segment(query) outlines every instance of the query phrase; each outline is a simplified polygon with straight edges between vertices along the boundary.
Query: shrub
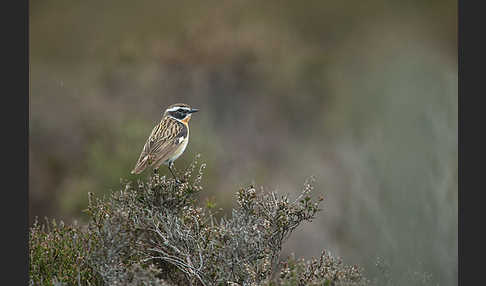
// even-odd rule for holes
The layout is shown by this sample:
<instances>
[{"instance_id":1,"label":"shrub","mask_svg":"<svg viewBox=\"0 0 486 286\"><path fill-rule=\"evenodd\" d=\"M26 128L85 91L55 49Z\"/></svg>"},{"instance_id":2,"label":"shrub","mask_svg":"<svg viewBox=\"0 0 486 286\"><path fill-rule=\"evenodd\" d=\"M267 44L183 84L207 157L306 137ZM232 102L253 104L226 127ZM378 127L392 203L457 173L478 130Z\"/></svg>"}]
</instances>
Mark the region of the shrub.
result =
<instances>
[{"instance_id":1,"label":"shrub","mask_svg":"<svg viewBox=\"0 0 486 286\"><path fill-rule=\"evenodd\" d=\"M29 238L29 272L31 284L40 285L51 285L55 282L60 283L67 283L74 284L83 281L83 286L88 284L95 285L100 284L100 278L86 261L90 255L89 240L89 232L83 232L77 224L66 226L62 221L58 223L54 220L50 221L46 219L46 223L42 226L36 219L33 225L30 229Z\"/></svg>"},{"instance_id":2,"label":"shrub","mask_svg":"<svg viewBox=\"0 0 486 286\"><path fill-rule=\"evenodd\" d=\"M304 259L297 260L292 256L287 261L283 262L283 266L280 272L280 276L279 285L285 286L298 285L311 285L309 286L328 285L351 285L355 286L368 285L369 281L362 276L361 269L357 266L351 266L343 265L342 260L334 257L328 252L324 250L318 259L314 258L309 261L305 261Z\"/></svg>"},{"instance_id":3,"label":"shrub","mask_svg":"<svg viewBox=\"0 0 486 286\"><path fill-rule=\"evenodd\" d=\"M280 277L277 278L282 244L301 223L312 220L319 210L321 199L314 199L310 196L312 189L311 181L306 182L300 195L292 200L288 197L256 190L253 186L240 189L236 194L238 204L229 217L218 218L212 203L201 206L197 205L197 194L202 190L201 182L204 166L199 164L196 159L189 167L178 174L183 183L177 183L172 179L153 174L145 181L125 182L121 190L113 193L107 198L97 198L90 192L87 212L90 217L86 232L74 227L76 235L60 236L58 240L68 240L71 251L65 253L61 260L65 270L56 270L48 260L39 257L50 257L50 247L57 249L58 245L50 244L41 250L38 245L44 245L49 233L39 236L40 228L36 225L32 228L31 253L37 254L31 262L31 281L41 284L54 278L72 285L87 283L91 285L284 285L365 285L366 281L361 275L359 268L344 266L340 262L325 252L321 258L307 263L291 258L283 262Z\"/></svg>"}]
</instances>

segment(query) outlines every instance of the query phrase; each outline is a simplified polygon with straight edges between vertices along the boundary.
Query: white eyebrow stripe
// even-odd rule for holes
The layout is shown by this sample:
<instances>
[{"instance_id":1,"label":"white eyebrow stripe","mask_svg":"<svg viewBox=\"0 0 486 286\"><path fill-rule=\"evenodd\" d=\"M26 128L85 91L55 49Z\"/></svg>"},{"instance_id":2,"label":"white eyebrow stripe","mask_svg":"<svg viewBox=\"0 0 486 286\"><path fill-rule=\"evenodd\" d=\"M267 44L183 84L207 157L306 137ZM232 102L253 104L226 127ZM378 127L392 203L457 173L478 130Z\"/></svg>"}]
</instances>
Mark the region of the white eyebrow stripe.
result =
<instances>
[{"instance_id":1,"label":"white eyebrow stripe","mask_svg":"<svg viewBox=\"0 0 486 286\"><path fill-rule=\"evenodd\" d=\"M166 110L168 112L175 111L179 109L190 110L190 108L186 107L182 107L177 106L170 108Z\"/></svg>"}]
</instances>

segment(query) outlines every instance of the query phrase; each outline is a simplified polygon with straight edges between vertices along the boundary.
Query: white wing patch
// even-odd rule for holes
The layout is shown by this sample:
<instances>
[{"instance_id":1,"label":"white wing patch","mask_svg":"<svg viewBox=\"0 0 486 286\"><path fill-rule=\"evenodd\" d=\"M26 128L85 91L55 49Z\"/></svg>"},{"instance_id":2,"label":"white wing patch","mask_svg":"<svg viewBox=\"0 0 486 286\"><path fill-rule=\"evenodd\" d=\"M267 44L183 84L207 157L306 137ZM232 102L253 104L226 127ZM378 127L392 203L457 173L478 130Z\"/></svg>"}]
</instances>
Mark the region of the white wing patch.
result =
<instances>
[{"instance_id":1,"label":"white wing patch","mask_svg":"<svg viewBox=\"0 0 486 286\"><path fill-rule=\"evenodd\" d=\"M188 144L188 140L184 140L189 138L185 137L187 138L181 137L179 137L177 141L178 142L177 144L179 145L175 151L172 157L167 159L167 160L163 163L167 165L168 164L171 162L175 161L178 157L180 157L186 148Z\"/></svg>"}]
</instances>

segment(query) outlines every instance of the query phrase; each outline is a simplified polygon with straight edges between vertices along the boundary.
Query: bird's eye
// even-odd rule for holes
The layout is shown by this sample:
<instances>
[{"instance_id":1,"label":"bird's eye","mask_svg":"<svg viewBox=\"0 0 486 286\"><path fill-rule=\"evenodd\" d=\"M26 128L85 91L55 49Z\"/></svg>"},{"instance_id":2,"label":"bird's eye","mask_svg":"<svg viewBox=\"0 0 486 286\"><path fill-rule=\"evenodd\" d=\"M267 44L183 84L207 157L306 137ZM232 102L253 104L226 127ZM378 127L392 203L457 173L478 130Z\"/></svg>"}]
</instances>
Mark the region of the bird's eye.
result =
<instances>
[{"instance_id":1,"label":"bird's eye","mask_svg":"<svg viewBox=\"0 0 486 286\"><path fill-rule=\"evenodd\" d=\"M183 113L184 113L184 110L183 109L179 109L178 112Z\"/></svg>"}]
</instances>

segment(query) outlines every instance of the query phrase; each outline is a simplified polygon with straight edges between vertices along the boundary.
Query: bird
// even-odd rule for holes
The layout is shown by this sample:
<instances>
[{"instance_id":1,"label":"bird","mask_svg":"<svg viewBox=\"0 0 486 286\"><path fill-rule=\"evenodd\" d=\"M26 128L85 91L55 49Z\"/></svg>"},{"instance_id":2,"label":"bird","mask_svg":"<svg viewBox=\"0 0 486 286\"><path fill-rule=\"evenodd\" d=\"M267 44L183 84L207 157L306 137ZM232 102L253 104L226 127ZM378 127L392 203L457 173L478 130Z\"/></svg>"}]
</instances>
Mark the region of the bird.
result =
<instances>
[{"instance_id":1,"label":"bird","mask_svg":"<svg viewBox=\"0 0 486 286\"><path fill-rule=\"evenodd\" d=\"M177 103L169 106L164 111L161 121L155 126L151 132L131 173L132 174L140 174L148 167L152 167L154 172L157 173L159 168L162 164L166 165L177 183L179 181L173 171L174 161L181 156L187 146L189 138L189 122L193 113L198 112L200 109L192 108L187 104L181 103Z\"/></svg>"}]
</instances>

